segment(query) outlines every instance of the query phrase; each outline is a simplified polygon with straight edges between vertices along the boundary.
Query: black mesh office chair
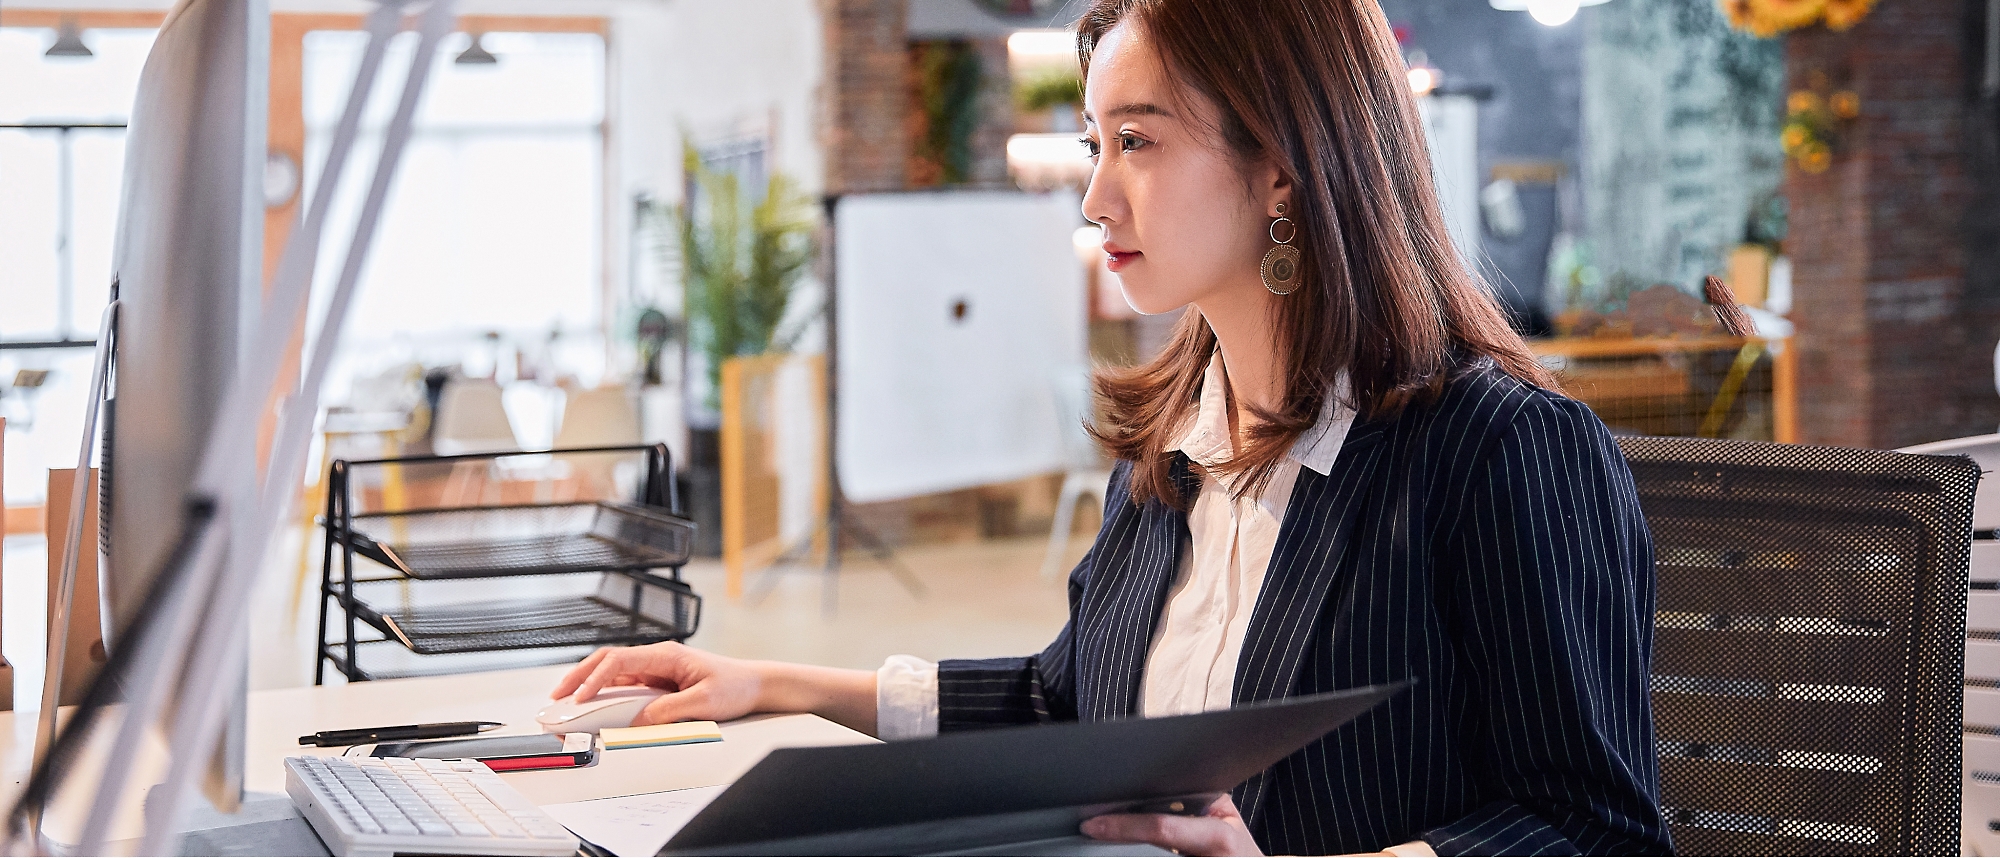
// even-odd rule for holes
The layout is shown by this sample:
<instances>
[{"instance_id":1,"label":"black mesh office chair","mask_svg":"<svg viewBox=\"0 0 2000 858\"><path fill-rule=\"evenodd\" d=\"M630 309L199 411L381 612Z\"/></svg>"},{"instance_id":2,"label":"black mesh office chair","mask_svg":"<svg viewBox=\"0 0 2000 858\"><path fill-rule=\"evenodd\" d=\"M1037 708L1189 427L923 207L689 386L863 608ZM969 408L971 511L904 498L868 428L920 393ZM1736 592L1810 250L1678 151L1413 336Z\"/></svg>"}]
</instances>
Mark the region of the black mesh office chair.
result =
<instances>
[{"instance_id":1,"label":"black mesh office chair","mask_svg":"<svg viewBox=\"0 0 2000 858\"><path fill-rule=\"evenodd\" d=\"M1621 438L1656 546L1659 582L1653 686L1664 805L1679 851L1696 855L1958 854L1959 843L1961 691L1971 508L1979 471L1968 458L1681 438Z\"/></svg>"}]
</instances>

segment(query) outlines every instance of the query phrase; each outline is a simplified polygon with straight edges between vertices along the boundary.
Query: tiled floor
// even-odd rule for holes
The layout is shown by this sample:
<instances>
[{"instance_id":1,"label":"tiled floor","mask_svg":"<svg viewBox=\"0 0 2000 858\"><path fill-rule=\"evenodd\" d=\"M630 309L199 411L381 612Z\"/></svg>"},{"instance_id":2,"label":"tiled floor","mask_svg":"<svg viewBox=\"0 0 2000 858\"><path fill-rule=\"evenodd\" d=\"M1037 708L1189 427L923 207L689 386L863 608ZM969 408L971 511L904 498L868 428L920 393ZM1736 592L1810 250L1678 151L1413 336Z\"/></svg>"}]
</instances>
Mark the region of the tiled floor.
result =
<instances>
[{"instance_id":1,"label":"tiled floor","mask_svg":"<svg viewBox=\"0 0 2000 858\"><path fill-rule=\"evenodd\" d=\"M824 611L825 577L818 567L792 570L752 584L770 584L764 599L728 599L719 562L691 563L684 576L705 599L702 623L691 644L732 656L789 660L872 669L890 654L907 653L931 659L1026 654L1041 650L1067 617L1063 581L1040 579L1038 569L1046 542L1038 537L969 544L907 547L897 555L917 576L928 593L917 598L865 553L849 554L838 577L834 611ZM294 596L297 551L283 549L253 599L252 688L290 687L310 683L314 618L311 600ZM46 560L45 547L40 537L9 537L6 541L4 594L0 594L0 648L16 666L16 697L19 708L35 708L40 688ZM1069 546L1072 562L1086 549L1088 538L1080 533Z\"/></svg>"}]
</instances>

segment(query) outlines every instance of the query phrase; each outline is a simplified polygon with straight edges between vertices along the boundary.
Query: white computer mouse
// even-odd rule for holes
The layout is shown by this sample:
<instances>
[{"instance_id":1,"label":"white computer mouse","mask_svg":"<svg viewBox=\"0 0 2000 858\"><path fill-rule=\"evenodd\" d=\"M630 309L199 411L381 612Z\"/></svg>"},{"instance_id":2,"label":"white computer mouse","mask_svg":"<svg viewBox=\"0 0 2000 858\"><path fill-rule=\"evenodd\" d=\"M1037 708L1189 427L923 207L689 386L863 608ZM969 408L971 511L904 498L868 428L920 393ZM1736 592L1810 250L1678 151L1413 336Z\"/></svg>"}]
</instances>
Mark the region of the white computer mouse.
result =
<instances>
[{"instance_id":1,"label":"white computer mouse","mask_svg":"<svg viewBox=\"0 0 2000 858\"><path fill-rule=\"evenodd\" d=\"M556 701L540 711L535 718L543 731L549 733L587 732L595 734L603 728L630 726L643 708L667 692L661 689L644 686L619 686L602 689L591 700L581 703L574 702L573 696Z\"/></svg>"}]
</instances>

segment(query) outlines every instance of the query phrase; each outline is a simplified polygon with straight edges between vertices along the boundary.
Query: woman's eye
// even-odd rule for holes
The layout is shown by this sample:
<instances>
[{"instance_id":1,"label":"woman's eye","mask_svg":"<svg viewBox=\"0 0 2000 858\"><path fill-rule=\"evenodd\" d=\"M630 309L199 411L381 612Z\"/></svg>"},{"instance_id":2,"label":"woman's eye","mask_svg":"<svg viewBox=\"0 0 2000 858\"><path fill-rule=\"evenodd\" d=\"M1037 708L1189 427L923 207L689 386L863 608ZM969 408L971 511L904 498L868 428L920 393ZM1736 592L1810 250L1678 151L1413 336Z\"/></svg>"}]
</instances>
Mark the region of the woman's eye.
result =
<instances>
[{"instance_id":1,"label":"woman's eye","mask_svg":"<svg viewBox=\"0 0 2000 858\"><path fill-rule=\"evenodd\" d=\"M1080 137L1078 140L1079 144L1086 150L1087 157L1094 158L1100 154L1100 147L1096 141L1088 137Z\"/></svg>"},{"instance_id":2,"label":"woman's eye","mask_svg":"<svg viewBox=\"0 0 2000 858\"><path fill-rule=\"evenodd\" d=\"M1121 151L1129 153L1143 147L1150 142L1130 134L1121 134L1118 139Z\"/></svg>"}]
</instances>

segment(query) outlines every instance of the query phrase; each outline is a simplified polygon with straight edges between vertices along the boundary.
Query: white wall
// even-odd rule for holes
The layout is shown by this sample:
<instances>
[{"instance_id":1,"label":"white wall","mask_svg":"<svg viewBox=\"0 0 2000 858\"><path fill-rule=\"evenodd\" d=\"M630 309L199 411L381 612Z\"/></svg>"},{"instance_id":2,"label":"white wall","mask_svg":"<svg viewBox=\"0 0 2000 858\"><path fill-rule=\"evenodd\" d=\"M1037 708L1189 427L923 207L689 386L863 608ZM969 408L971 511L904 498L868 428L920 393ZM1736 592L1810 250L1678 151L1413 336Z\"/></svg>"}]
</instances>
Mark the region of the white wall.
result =
<instances>
[{"instance_id":1,"label":"white wall","mask_svg":"<svg viewBox=\"0 0 2000 858\"><path fill-rule=\"evenodd\" d=\"M681 144L684 134L699 145L759 135L769 140L768 168L788 175L815 199L825 188L825 151L821 134L824 37L817 0L624 0L613 15L609 44L612 75L612 185L618 190L607 223L620 247L616 257L630 264L634 193L645 193L664 205L679 202L683 188ZM677 315L681 298L677 272L643 247L636 284L627 287L622 267L615 295L636 294ZM799 288L792 309L811 311L821 305L819 283L809 277ZM803 352L823 350L824 334L812 329L797 343ZM683 427L658 434L672 445L684 442ZM683 409L654 409L654 413L679 419ZM668 367L668 386L677 386L677 367Z\"/></svg>"}]
</instances>

